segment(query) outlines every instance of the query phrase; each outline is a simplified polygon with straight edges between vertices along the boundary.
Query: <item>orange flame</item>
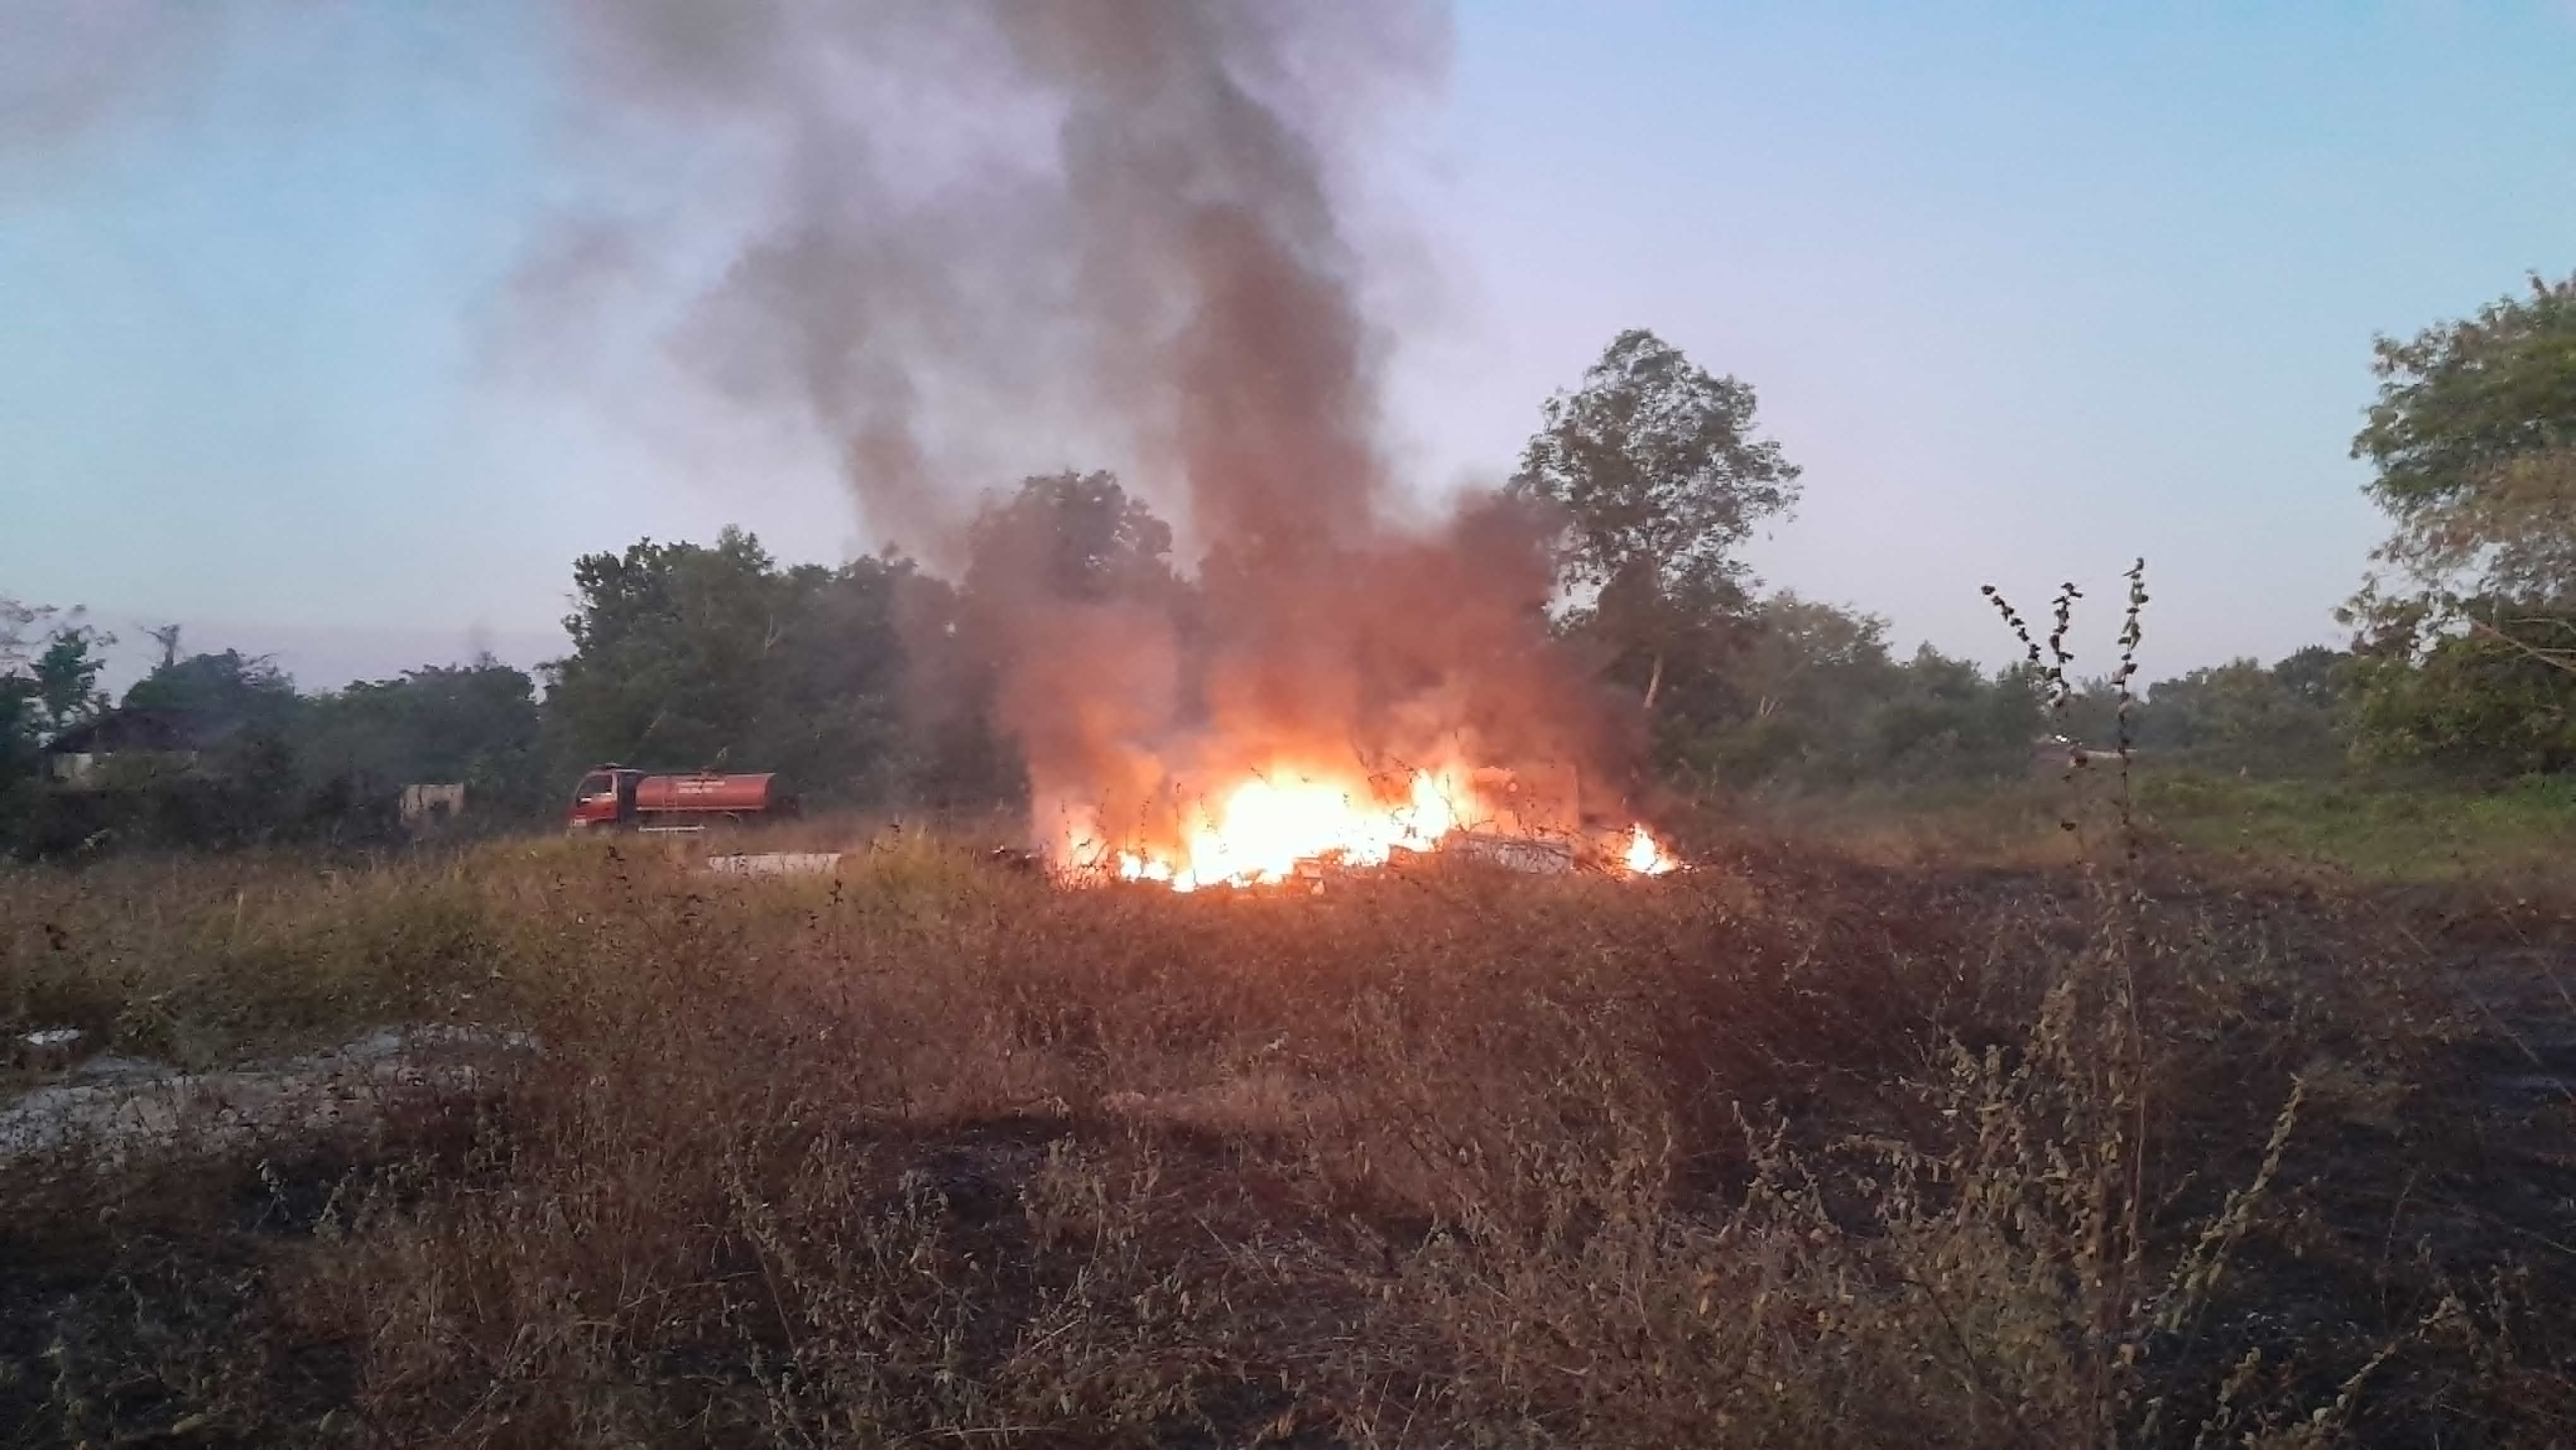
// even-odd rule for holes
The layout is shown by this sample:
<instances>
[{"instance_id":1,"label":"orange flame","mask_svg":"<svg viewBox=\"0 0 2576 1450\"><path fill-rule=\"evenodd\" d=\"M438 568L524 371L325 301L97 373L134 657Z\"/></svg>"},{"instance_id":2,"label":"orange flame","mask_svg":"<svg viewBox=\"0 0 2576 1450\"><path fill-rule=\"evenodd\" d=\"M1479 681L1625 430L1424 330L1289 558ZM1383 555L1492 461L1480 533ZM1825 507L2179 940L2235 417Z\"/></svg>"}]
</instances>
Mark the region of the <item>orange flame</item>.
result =
<instances>
[{"instance_id":1,"label":"orange flame","mask_svg":"<svg viewBox=\"0 0 2576 1450\"><path fill-rule=\"evenodd\" d=\"M1623 860L1626 869L1632 873L1649 876L1666 874L1677 869L1680 863L1668 854L1643 825L1634 826Z\"/></svg>"},{"instance_id":2,"label":"orange flame","mask_svg":"<svg viewBox=\"0 0 2576 1450\"><path fill-rule=\"evenodd\" d=\"M1055 855L1079 875L1163 884L1180 893L1218 885L1255 886L1286 881L1310 864L1365 868L1384 866L1400 853L1430 853L1463 837L1475 823L1493 821L1499 814L1478 797L1467 770L1448 767L1414 772L1404 798L1387 800L1367 780L1322 778L1285 770L1251 775L1189 808L1174 840L1164 843L1106 841L1096 816L1080 814L1070 822ZM1680 866L1640 823L1624 837L1597 843L1593 855L1613 869L1644 876L1667 874Z\"/></svg>"}]
</instances>

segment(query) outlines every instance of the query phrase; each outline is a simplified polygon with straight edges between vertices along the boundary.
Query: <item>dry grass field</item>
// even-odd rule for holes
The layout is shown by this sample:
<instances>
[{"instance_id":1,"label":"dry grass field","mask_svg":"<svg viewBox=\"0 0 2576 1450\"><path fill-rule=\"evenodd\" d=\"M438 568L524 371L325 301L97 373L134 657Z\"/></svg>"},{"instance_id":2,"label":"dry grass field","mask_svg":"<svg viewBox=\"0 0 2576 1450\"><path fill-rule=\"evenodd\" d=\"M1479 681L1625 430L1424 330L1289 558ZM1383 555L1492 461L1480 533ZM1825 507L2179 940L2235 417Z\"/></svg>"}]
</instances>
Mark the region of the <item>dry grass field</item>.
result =
<instances>
[{"instance_id":1,"label":"dry grass field","mask_svg":"<svg viewBox=\"0 0 2576 1450\"><path fill-rule=\"evenodd\" d=\"M1662 881L1523 877L1447 862L1301 891L1066 890L920 830L885 837L831 879L710 878L654 843L511 841L371 862L256 855L0 872L0 1018L213 1082L393 1026L443 1025L465 1065L334 1078L327 1112L174 1095L155 1138L99 1120L12 1147L0 1174L0 1445L359 1445L2561 1445L2576 1438L2576 899L2519 870L2397 882L2205 851L1911 849L1740 827L1690 839L1700 868ZM71 1065L15 1066L7 1098L74 1080Z\"/></svg>"}]
</instances>

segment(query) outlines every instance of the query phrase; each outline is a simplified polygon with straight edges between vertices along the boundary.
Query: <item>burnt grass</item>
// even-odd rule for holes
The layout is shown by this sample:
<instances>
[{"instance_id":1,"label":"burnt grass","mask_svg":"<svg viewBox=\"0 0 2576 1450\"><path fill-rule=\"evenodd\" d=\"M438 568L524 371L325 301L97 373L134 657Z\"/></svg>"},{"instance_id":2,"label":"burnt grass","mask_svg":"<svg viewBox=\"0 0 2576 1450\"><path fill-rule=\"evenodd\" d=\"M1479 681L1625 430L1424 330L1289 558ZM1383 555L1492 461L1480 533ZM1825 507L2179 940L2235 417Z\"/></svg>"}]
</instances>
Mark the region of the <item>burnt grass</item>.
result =
<instances>
[{"instance_id":1,"label":"burnt grass","mask_svg":"<svg viewBox=\"0 0 2576 1450\"><path fill-rule=\"evenodd\" d=\"M73 1145L0 1167L0 1444L751 1445L2568 1444L2576 1429L2576 901L2498 879L2400 888L2153 853L2140 865L1887 869L1793 840L1711 840L1697 872L1652 884L1428 867L1301 892L1067 891L921 840L821 881L709 881L654 857L544 843L350 869L291 858L140 862L0 876L0 942L13 1027L79 1023L114 1050L197 1064L259 1059L396 1021L506 1024L543 1044L482 1088L206 1151Z\"/></svg>"}]
</instances>

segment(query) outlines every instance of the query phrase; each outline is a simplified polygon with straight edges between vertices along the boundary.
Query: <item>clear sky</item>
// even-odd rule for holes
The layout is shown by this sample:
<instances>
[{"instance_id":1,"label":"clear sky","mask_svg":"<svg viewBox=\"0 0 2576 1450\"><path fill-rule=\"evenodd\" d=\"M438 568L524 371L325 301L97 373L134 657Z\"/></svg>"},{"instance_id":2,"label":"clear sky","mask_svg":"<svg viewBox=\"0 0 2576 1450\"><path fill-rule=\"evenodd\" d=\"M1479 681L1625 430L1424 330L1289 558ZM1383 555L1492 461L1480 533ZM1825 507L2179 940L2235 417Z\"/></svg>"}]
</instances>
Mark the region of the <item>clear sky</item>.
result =
<instances>
[{"instance_id":1,"label":"clear sky","mask_svg":"<svg viewBox=\"0 0 2576 1450\"><path fill-rule=\"evenodd\" d=\"M1756 549L1768 583L1889 616L1896 639L1999 661L2007 644L1976 592L1991 580L2036 602L2063 576L2098 588L2094 639L2109 638L2117 570L2142 553L2153 571L2151 674L2326 640L2380 530L2346 448L2372 392L2369 340L2463 313L2540 272L2576 271L2576 4L1752 5L1611 0L1461 0L1448 89L1371 157L1360 233L1384 252L1374 294L1397 339L1392 414L1409 472L1428 490L1506 472L1550 391L1570 384L1618 329L1644 325L1759 389L1765 422L1807 472L1804 506ZM0 595L87 606L134 643L147 623L184 621L190 645L270 652L315 688L488 648L524 664L554 653L575 553L746 524L785 558L834 561L873 542L828 467L790 454L712 458L657 431L649 412L495 363L489 343L510 271L585 182L565 134L569 96L529 7L492 0L413 5L281 0L94 0L160 44L108 47L54 18L92 0L0 0Z\"/></svg>"}]
</instances>

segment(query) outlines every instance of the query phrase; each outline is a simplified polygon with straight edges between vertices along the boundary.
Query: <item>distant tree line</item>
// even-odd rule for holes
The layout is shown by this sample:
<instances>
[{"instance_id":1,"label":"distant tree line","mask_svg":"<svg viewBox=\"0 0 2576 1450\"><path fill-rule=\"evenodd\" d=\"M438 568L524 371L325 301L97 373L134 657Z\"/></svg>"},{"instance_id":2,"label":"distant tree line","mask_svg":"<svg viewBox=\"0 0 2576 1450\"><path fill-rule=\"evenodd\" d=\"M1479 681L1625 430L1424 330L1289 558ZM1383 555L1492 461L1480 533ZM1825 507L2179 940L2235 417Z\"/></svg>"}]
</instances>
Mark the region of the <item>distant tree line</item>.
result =
<instances>
[{"instance_id":1,"label":"distant tree line","mask_svg":"<svg viewBox=\"0 0 2576 1450\"><path fill-rule=\"evenodd\" d=\"M1881 619L1756 586L1739 552L1757 526L1795 506L1799 471L1757 428L1752 387L1706 371L1649 331L1622 333L1574 390L1551 400L1504 498L1553 535L1559 568L1557 633L1636 703L1656 770L1684 788L1821 790L2001 780L2028 775L2061 735L2100 748L2124 739L2148 759L2266 774L2414 767L2478 778L2576 769L2576 280L2547 284L2378 351L2381 396L2354 448L2378 469L2370 491L2397 525L2374 578L2345 610L2354 644L2202 669L2136 691L2124 716L2108 683L2084 683L2054 712L2033 669L1988 670L1925 647L1900 658ZM487 659L309 695L257 657L183 652L169 630L158 666L112 703L98 685L108 638L81 615L0 599L0 846L41 855L121 844L222 845L271 840L379 841L399 835L394 798L407 783L463 783L477 821L540 822L589 764L782 771L816 805L966 807L1014 803L1026 781L994 706L1008 639L995 604L1007 595L1156 601L1191 635L1197 586L1173 566L1171 528L1109 474L1070 472L1031 478L983 510L954 582L891 553L834 567L779 565L752 535L728 529L710 545L645 541L575 561L570 653L531 674ZM59 779L73 753L88 758L78 790Z\"/></svg>"}]
</instances>

